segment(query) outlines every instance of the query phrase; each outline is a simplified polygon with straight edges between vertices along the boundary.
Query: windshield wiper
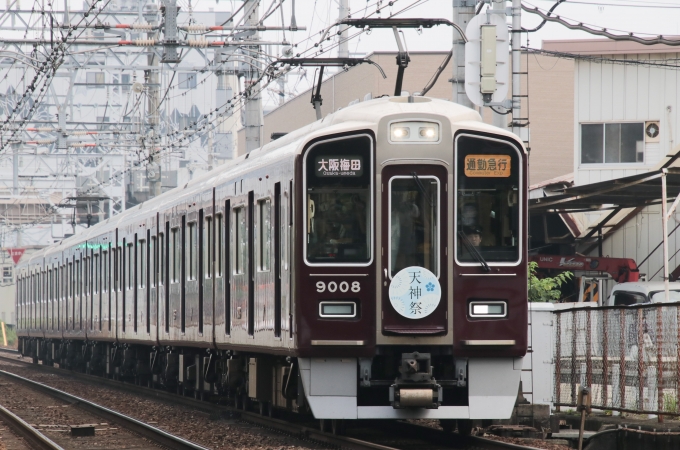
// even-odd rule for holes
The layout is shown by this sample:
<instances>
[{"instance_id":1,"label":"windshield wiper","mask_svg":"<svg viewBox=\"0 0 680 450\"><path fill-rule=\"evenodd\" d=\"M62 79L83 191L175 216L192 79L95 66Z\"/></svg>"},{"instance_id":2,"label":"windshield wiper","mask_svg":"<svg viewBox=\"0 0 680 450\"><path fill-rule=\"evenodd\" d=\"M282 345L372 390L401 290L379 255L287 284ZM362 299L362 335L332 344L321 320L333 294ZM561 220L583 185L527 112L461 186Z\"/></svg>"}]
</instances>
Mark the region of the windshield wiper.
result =
<instances>
[{"instance_id":1,"label":"windshield wiper","mask_svg":"<svg viewBox=\"0 0 680 450\"><path fill-rule=\"evenodd\" d=\"M485 272L490 272L490 267L476 247L472 243L468 237L462 231L458 231L458 234L467 251L477 260L483 268Z\"/></svg>"},{"instance_id":2,"label":"windshield wiper","mask_svg":"<svg viewBox=\"0 0 680 450\"><path fill-rule=\"evenodd\" d=\"M430 197L420 179L415 171L412 174L417 186L423 195L427 200L430 206L433 206L433 203L431 197Z\"/></svg>"}]
</instances>

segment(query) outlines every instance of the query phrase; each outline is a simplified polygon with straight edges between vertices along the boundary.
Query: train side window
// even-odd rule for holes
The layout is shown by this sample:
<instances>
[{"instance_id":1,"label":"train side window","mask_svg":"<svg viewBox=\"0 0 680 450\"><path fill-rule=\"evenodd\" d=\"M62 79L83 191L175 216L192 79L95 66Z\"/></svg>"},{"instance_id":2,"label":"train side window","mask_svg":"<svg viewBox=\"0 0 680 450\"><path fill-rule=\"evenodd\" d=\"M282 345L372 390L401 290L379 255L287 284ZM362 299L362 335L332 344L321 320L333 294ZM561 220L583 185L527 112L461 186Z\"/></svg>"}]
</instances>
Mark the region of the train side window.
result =
<instances>
[{"instance_id":1,"label":"train side window","mask_svg":"<svg viewBox=\"0 0 680 450\"><path fill-rule=\"evenodd\" d=\"M147 251L146 240L138 240L139 263L138 278L138 288L143 290L146 286L146 277Z\"/></svg>"},{"instance_id":2,"label":"train side window","mask_svg":"<svg viewBox=\"0 0 680 450\"><path fill-rule=\"evenodd\" d=\"M241 274L245 273L245 264L247 248L246 219L246 214L245 207L239 207L234 209L235 240L234 251L235 252L234 259L234 274Z\"/></svg>"},{"instance_id":3,"label":"train side window","mask_svg":"<svg viewBox=\"0 0 680 450\"><path fill-rule=\"evenodd\" d=\"M198 227L196 222L187 222L188 232L188 244L187 248L188 252L188 267L187 280L196 280L197 276L198 255L197 242Z\"/></svg>"},{"instance_id":4,"label":"train side window","mask_svg":"<svg viewBox=\"0 0 680 450\"><path fill-rule=\"evenodd\" d=\"M126 289L129 290L133 289L134 285L134 252L135 250L133 242L127 244L127 258L126 262L127 266L126 275L127 278Z\"/></svg>"},{"instance_id":5,"label":"train side window","mask_svg":"<svg viewBox=\"0 0 680 450\"><path fill-rule=\"evenodd\" d=\"M171 278L170 282L173 284L180 282L181 255L180 228L176 227L171 230L171 239L170 243L171 247L170 253L171 257Z\"/></svg>"},{"instance_id":6,"label":"train side window","mask_svg":"<svg viewBox=\"0 0 680 450\"><path fill-rule=\"evenodd\" d=\"M258 227L259 227L257 239L258 243L258 271L262 272L266 272L270 270L271 250L271 225L270 221L271 213L271 200L269 198L258 201Z\"/></svg>"},{"instance_id":7,"label":"train side window","mask_svg":"<svg viewBox=\"0 0 680 450\"><path fill-rule=\"evenodd\" d=\"M158 269L157 260L157 254L156 250L157 244L157 236L151 236L149 242L149 276L150 278L149 282L151 287L156 287L158 279L157 274L157 267Z\"/></svg>"},{"instance_id":8,"label":"train side window","mask_svg":"<svg viewBox=\"0 0 680 450\"><path fill-rule=\"evenodd\" d=\"M215 277L219 278L222 277L223 271L224 252L224 248L223 244L224 242L223 215L221 214L216 214L215 217L215 262Z\"/></svg>"},{"instance_id":9,"label":"train side window","mask_svg":"<svg viewBox=\"0 0 680 450\"><path fill-rule=\"evenodd\" d=\"M101 272L100 261L100 257L99 253L95 253L93 263L93 285L94 293L100 293L100 282Z\"/></svg>"},{"instance_id":10,"label":"train side window","mask_svg":"<svg viewBox=\"0 0 680 450\"><path fill-rule=\"evenodd\" d=\"M109 280L110 282L109 274L109 270L108 259L109 255L108 251L103 251L102 256L102 292L106 293L109 289Z\"/></svg>"},{"instance_id":11,"label":"train side window","mask_svg":"<svg viewBox=\"0 0 680 450\"><path fill-rule=\"evenodd\" d=\"M165 262L165 233L159 233L158 236L158 286L164 286Z\"/></svg>"},{"instance_id":12,"label":"train side window","mask_svg":"<svg viewBox=\"0 0 680 450\"><path fill-rule=\"evenodd\" d=\"M204 260L203 264L205 276L206 279L210 279L212 278L214 249L213 244L213 224L211 215L204 218L203 246L203 250Z\"/></svg>"}]
</instances>

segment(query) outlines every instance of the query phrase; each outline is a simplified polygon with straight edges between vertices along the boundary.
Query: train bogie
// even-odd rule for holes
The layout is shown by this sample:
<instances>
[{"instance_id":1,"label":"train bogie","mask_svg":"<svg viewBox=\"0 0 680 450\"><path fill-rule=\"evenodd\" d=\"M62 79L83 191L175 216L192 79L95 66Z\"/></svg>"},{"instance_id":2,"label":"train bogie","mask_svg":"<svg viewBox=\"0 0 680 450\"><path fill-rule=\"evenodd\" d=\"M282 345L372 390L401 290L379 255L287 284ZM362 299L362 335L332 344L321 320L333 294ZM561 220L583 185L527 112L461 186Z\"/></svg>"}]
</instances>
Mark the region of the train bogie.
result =
<instances>
[{"instance_id":1,"label":"train bogie","mask_svg":"<svg viewBox=\"0 0 680 450\"><path fill-rule=\"evenodd\" d=\"M527 310L526 283L526 152L512 134L481 123L478 113L444 101L401 97L375 100L347 108L219 168L201 178L132 209L40 253L19 269L17 305L22 352L49 363L153 384L197 396L226 396L242 407L255 401L263 411L273 407L311 413L319 419L403 418L460 419L509 417L515 401L526 343Z\"/></svg>"}]
</instances>

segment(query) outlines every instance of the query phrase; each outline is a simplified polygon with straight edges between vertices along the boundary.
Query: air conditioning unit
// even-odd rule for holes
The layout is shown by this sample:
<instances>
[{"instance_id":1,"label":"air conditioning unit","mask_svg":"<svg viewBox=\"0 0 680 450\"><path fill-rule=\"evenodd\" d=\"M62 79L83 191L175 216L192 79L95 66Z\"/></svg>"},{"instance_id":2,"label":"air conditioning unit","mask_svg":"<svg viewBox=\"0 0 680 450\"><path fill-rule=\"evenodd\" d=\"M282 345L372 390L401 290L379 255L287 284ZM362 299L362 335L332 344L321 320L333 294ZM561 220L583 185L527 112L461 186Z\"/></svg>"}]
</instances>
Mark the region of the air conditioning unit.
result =
<instances>
[{"instance_id":1,"label":"air conditioning unit","mask_svg":"<svg viewBox=\"0 0 680 450\"><path fill-rule=\"evenodd\" d=\"M660 121L646 121L645 124L645 143L655 143L660 142Z\"/></svg>"}]
</instances>

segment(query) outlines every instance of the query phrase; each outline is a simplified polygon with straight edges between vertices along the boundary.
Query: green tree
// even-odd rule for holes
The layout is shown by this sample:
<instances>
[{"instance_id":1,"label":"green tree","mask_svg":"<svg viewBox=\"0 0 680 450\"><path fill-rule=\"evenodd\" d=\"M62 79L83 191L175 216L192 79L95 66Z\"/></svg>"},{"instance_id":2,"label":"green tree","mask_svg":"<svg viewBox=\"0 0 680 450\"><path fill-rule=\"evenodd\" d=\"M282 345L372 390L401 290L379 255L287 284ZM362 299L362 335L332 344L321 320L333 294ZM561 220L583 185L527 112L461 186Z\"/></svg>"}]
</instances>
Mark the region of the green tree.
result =
<instances>
[{"instance_id":1,"label":"green tree","mask_svg":"<svg viewBox=\"0 0 680 450\"><path fill-rule=\"evenodd\" d=\"M563 272L554 277L537 278L536 272L538 265L536 262L530 262L528 268L529 268L528 285L528 298L529 302L557 302L560 298L561 293L559 287L573 277L572 272L568 271Z\"/></svg>"}]
</instances>

